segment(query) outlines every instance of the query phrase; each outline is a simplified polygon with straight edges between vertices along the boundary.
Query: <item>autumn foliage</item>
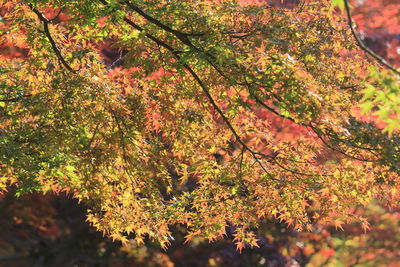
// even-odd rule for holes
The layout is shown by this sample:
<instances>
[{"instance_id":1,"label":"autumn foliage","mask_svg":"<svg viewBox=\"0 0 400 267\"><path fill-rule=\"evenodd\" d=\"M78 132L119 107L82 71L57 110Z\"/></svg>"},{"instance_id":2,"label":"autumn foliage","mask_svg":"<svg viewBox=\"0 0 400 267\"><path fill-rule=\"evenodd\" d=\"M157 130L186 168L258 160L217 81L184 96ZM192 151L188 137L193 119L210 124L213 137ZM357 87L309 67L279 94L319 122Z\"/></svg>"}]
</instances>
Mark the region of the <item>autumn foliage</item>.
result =
<instances>
[{"instance_id":1,"label":"autumn foliage","mask_svg":"<svg viewBox=\"0 0 400 267\"><path fill-rule=\"evenodd\" d=\"M37 191L47 193L69 193L88 207L87 220L97 229L113 239L127 244L133 241L140 245L147 238L155 240L164 248L174 240L171 228L184 227L186 243L201 237L213 241L229 235L239 249L260 246L256 231L265 220L279 221L296 231L315 230L316 225L330 224L341 230L346 223L354 223L363 231L369 230L369 222L354 209L367 206L377 199L385 205L394 206L398 203L399 146L397 110L386 108L397 103L398 77L384 71L359 48L350 31L345 17L340 16L330 1L305 1L288 9L276 8L264 1L153 1L53 1L1 1L0 103L0 189L16 188L16 195ZM385 124L381 128L374 119L362 117L360 112L371 112ZM333 248L321 248L323 258L331 258ZM394 58L392 49L382 55ZM365 32L371 25L363 24L359 27ZM362 20L361 15L356 15L355 20Z\"/></svg>"}]
</instances>

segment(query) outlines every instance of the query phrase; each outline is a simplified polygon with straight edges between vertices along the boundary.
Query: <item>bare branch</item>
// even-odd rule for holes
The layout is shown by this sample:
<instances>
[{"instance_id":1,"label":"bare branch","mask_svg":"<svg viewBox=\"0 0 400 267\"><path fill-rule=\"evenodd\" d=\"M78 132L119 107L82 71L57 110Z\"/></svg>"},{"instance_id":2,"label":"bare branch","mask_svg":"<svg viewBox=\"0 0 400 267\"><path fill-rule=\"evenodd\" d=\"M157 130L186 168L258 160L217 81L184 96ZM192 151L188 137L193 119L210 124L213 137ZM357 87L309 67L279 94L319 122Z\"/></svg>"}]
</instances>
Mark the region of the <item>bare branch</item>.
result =
<instances>
[{"instance_id":1,"label":"bare branch","mask_svg":"<svg viewBox=\"0 0 400 267\"><path fill-rule=\"evenodd\" d=\"M352 17L348 0L344 0L345 8L348 20L348 24L355 39L362 50L374 58L381 64L392 71L398 75L400 75L400 71L399 71L394 67L391 65L383 58L378 55L364 44L364 43L360 38L358 34L355 29L355 25L353 23Z\"/></svg>"}]
</instances>

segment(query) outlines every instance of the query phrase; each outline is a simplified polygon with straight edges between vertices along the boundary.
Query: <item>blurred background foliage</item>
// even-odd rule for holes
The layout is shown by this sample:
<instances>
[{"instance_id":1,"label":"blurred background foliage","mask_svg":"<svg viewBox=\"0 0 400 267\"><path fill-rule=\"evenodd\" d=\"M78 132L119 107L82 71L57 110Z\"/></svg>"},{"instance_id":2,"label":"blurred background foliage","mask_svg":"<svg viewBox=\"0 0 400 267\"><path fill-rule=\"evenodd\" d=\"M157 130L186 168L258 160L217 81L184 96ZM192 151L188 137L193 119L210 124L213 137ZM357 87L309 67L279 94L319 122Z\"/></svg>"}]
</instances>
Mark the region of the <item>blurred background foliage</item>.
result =
<instances>
[{"instance_id":1,"label":"blurred background foliage","mask_svg":"<svg viewBox=\"0 0 400 267\"><path fill-rule=\"evenodd\" d=\"M150 266L305 266L397 266L400 259L400 216L399 209L388 209L377 203L372 204L366 209L358 209L353 212L362 214L370 221L371 229L365 233L358 224L343 225L343 229L332 227L315 226L311 232L297 232L281 224L271 221L264 221L261 227L256 232L259 239L260 248L247 248L240 254L229 238L232 232L228 231L228 238L210 243L206 240L197 239L185 244L184 240L185 230L177 227L173 231L174 240L168 250L161 249L158 244L149 241L142 247L133 242L124 247L119 243L103 237L85 222L85 206L68 196L61 194L57 196L53 195L30 194L24 195L17 199L13 195L14 191L10 190L8 194L2 196L0 203L0 211L2 215L0 222L1 231L0 238L0 266Z\"/></svg>"}]
</instances>

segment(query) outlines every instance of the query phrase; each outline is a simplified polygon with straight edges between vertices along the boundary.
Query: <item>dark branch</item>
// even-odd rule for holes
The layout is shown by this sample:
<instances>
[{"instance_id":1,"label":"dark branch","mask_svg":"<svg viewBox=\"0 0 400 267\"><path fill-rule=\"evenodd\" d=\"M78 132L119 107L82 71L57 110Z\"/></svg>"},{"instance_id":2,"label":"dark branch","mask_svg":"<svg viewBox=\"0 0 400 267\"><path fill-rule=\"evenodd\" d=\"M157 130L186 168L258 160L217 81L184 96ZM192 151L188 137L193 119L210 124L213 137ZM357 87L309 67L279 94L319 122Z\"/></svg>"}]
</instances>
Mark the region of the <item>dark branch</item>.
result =
<instances>
[{"instance_id":1,"label":"dark branch","mask_svg":"<svg viewBox=\"0 0 400 267\"><path fill-rule=\"evenodd\" d=\"M241 145L243 149L249 151L255 160L266 173L269 173L262 164L258 156L260 156L271 159L274 162L280 167L295 174L310 176L314 176L314 174L298 172L298 171L286 168L278 162L276 156L264 154L264 153L254 151L246 145L223 112L216 103L206 86L194 70L188 65L182 62L182 65L191 75L199 85L213 107L221 117L234 136L237 141ZM182 43L187 45L204 54L205 52L193 45L187 37L182 33L173 29L147 14L136 6L126 1L124 2L133 10L148 21L162 29L176 36ZM155 43L171 52L178 61L181 59L180 52L176 50L168 44L149 33L145 33L145 36L155 42ZM258 98L255 97L257 102L275 114L290 120L296 123L293 118L282 116L280 113L269 107ZM124 21L140 32L144 32L144 29L125 16ZM231 81L208 57L207 61L220 75ZM108 5L107 0L100 0L103 4ZM213 59L216 58L208 53L207 52L206 55ZM306 127L310 125L299 124ZM368 161L364 159L360 159L358 160ZM247 84L239 84L243 86ZM347 154L351 158L355 158ZM329 175L321 175L325 177ZM326 146L328 143L324 142ZM346 155L342 150L341 152Z\"/></svg>"},{"instance_id":2,"label":"dark branch","mask_svg":"<svg viewBox=\"0 0 400 267\"><path fill-rule=\"evenodd\" d=\"M388 63L385 59L376 54L376 53L366 46L360 38L354 27L352 17L348 0L344 0L345 8L348 20L348 24L350 28L353 35L361 49L374 58L381 64L395 73L399 75L400 75L400 71L399 71L394 67Z\"/></svg>"},{"instance_id":3,"label":"dark branch","mask_svg":"<svg viewBox=\"0 0 400 267\"><path fill-rule=\"evenodd\" d=\"M254 159L267 174L268 172L257 157L260 153L255 152L250 148L246 145L234 128L233 126L223 112L216 103L205 84L203 82L193 69L188 65L182 62L182 66L188 71L198 84L206 96L213 107L219 114L236 139L241 145L243 149L248 151L252 155ZM148 33L144 35L162 47L170 51L178 61L181 59L179 52L169 45L156 37ZM125 16L124 21L139 31L143 32L145 30ZM265 157L273 158L275 157L265 154L261 154ZM107 2L104 0L100 0L103 4L107 5Z\"/></svg>"},{"instance_id":4,"label":"dark branch","mask_svg":"<svg viewBox=\"0 0 400 267\"><path fill-rule=\"evenodd\" d=\"M150 22L162 29L174 35L184 43L190 46L193 46L188 38L188 36L201 36L204 34L200 33L194 33L190 34L186 33L173 29L159 20L151 16L144 12L141 8L136 5L133 4L127 0L124 0L125 4L135 12Z\"/></svg>"},{"instance_id":5,"label":"dark branch","mask_svg":"<svg viewBox=\"0 0 400 267\"><path fill-rule=\"evenodd\" d=\"M51 23L51 20L50 20L43 15L37 8L34 8L31 4L30 7L32 10L43 24L44 29L44 33L49 41L53 50L61 64L63 66L69 71L73 73L74 73L78 72L72 68L62 55L60 49L58 48L56 43L50 32L49 27L49 23Z\"/></svg>"},{"instance_id":6,"label":"dark branch","mask_svg":"<svg viewBox=\"0 0 400 267\"><path fill-rule=\"evenodd\" d=\"M336 148L331 145L325 140L324 139L319 129L315 127L310 125L310 127L318 137L324 145L333 151L337 152L345 156L354 160L366 162L375 162L379 160L374 160L361 158L350 155L340 149ZM370 152L372 153L371 150ZM340 139L339 141L341 141Z\"/></svg>"},{"instance_id":7,"label":"dark branch","mask_svg":"<svg viewBox=\"0 0 400 267\"><path fill-rule=\"evenodd\" d=\"M7 99L0 99L0 102L17 102L22 99L26 97L29 97L33 95L29 94L28 95L24 95L13 98Z\"/></svg>"}]
</instances>

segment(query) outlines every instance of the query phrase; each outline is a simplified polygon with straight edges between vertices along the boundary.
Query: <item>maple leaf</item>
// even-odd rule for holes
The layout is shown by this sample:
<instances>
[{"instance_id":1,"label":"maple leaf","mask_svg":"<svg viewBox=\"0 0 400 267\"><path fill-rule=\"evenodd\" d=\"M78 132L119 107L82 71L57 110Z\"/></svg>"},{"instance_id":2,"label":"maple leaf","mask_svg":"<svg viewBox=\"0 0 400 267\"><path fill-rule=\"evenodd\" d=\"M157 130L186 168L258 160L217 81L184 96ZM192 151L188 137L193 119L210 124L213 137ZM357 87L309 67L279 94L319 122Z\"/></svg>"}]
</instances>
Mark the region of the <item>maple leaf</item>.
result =
<instances>
[{"instance_id":1,"label":"maple leaf","mask_svg":"<svg viewBox=\"0 0 400 267\"><path fill-rule=\"evenodd\" d=\"M241 254L242 252L242 251L245 247L245 242L241 241L239 242L234 243L236 244L236 248Z\"/></svg>"},{"instance_id":2,"label":"maple leaf","mask_svg":"<svg viewBox=\"0 0 400 267\"><path fill-rule=\"evenodd\" d=\"M342 226L342 225L345 223L337 219L335 220L334 221L334 225L336 229L341 228L339 229L344 230Z\"/></svg>"}]
</instances>

